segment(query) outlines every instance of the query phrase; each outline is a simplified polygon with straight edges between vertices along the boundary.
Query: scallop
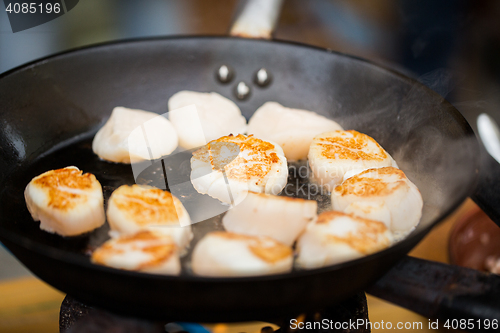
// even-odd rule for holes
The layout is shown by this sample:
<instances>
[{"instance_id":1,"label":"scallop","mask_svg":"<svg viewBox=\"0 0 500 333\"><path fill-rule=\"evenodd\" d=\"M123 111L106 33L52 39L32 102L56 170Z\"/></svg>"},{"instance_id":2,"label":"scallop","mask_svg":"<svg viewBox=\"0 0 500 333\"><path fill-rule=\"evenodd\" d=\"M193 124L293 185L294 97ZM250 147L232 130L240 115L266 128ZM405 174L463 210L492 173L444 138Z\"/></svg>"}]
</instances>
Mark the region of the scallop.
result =
<instances>
[{"instance_id":1,"label":"scallop","mask_svg":"<svg viewBox=\"0 0 500 333\"><path fill-rule=\"evenodd\" d=\"M311 111L296 109L285 107L276 102L265 102L254 114L249 120L248 129L248 134L253 134L257 137L266 140L271 140L281 146L287 159L291 161L303 160L307 158L309 149L314 137L322 133L337 130L344 130L339 124L332 120Z\"/></svg>"},{"instance_id":2,"label":"scallop","mask_svg":"<svg viewBox=\"0 0 500 333\"><path fill-rule=\"evenodd\" d=\"M319 215L317 221L309 225L305 232L299 239L297 243L297 266L308 269L318 268L357 259L381 250L390 246L393 242L393 235L382 222L361 218L354 215L335 211L328 211Z\"/></svg>"},{"instance_id":3,"label":"scallop","mask_svg":"<svg viewBox=\"0 0 500 333\"><path fill-rule=\"evenodd\" d=\"M122 107L115 107L110 117L106 123L97 133L94 138L92 145L93 152L101 158L108 161L119 163L133 163L148 160L153 160L172 153L177 147L178 143L177 132L169 120L162 116L155 113L136 109L130 109Z\"/></svg>"},{"instance_id":4,"label":"scallop","mask_svg":"<svg viewBox=\"0 0 500 333\"><path fill-rule=\"evenodd\" d=\"M181 270L180 262L176 244L170 236L150 230L142 230L134 234L124 235L110 239L98 248L92 253L91 260L93 263L119 269L144 272L155 274L178 275Z\"/></svg>"},{"instance_id":5,"label":"scallop","mask_svg":"<svg viewBox=\"0 0 500 333\"><path fill-rule=\"evenodd\" d=\"M235 233L258 236L268 236L286 245L291 246L303 231L308 223L315 220L317 216L317 202L313 200L309 200L249 192L245 199L240 203L228 211L222 219L223 225L227 231Z\"/></svg>"},{"instance_id":6,"label":"scallop","mask_svg":"<svg viewBox=\"0 0 500 333\"><path fill-rule=\"evenodd\" d=\"M274 239L262 236L249 236L226 232L216 231L208 234L198 242L193 252L192 263L193 272L198 275L209 276L247 276L264 275L290 272L293 264L293 253L290 247L278 242Z\"/></svg>"},{"instance_id":7,"label":"scallop","mask_svg":"<svg viewBox=\"0 0 500 333\"><path fill-rule=\"evenodd\" d=\"M133 186L123 185L113 192L108 202L107 213L107 218L112 234L134 234L141 230L153 230L171 236L174 241L181 250L185 248L193 237L190 218L186 210L180 200L167 191L147 186L131 185Z\"/></svg>"},{"instance_id":8,"label":"scallop","mask_svg":"<svg viewBox=\"0 0 500 333\"><path fill-rule=\"evenodd\" d=\"M251 135L247 136L240 134L236 136L226 136L210 142L205 146L194 152L191 161L191 181L194 187L199 193L206 194L227 204L237 204L246 196L248 191L278 195L287 183L288 171L287 161L281 148L277 144L256 138Z\"/></svg>"},{"instance_id":9,"label":"scallop","mask_svg":"<svg viewBox=\"0 0 500 333\"><path fill-rule=\"evenodd\" d=\"M324 189L330 192L345 179L354 175L366 169L391 166L397 167L396 162L374 139L367 135L353 130L346 131L337 131L322 133L314 138L308 154L309 164L312 171L312 175L311 180L319 185Z\"/></svg>"},{"instance_id":10,"label":"scallop","mask_svg":"<svg viewBox=\"0 0 500 333\"><path fill-rule=\"evenodd\" d=\"M63 236L74 236L94 230L104 224L105 218L103 204L103 195L101 186L94 175L88 173L84 173L76 167L70 166L60 169L48 171L32 179L25 189L25 198L28 210L35 221L40 221L40 228L51 233L56 233Z\"/></svg>"},{"instance_id":11,"label":"scallop","mask_svg":"<svg viewBox=\"0 0 500 333\"><path fill-rule=\"evenodd\" d=\"M180 146L186 149L190 149L200 147L206 144L210 141L231 134L242 134L246 133L246 119L243 117L239 108L234 102L214 92L206 93L190 91L180 91L172 96L168 102L169 118L178 133ZM196 108L186 108L193 105Z\"/></svg>"},{"instance_id":12,"label":"scallop","mask_svg":"<svg viewBox=\"0 0 500 333\"><path fill-rule=\"evenodd\" d=\"M406 176L402 170L392 167L386 167L382 168L369 169L345 180L341 185L336 187L331 197L333 209L355 214L355 215L383 222L392 232L407 233L411 231L419 222L422 214L423 200L419 190Z\"/></svg>"}]
</instances>

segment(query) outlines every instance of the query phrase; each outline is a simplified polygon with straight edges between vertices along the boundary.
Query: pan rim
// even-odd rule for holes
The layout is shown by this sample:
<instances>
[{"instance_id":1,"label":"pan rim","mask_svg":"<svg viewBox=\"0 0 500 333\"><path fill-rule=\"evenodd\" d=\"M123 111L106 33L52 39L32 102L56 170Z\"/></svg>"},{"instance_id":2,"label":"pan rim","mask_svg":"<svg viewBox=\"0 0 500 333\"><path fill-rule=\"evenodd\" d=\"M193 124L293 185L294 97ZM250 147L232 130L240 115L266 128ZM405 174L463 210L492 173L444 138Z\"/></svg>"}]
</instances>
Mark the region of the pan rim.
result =
<instances>
[{"instance_id":1,"label":"pan rim","mask_svg":"<svg viewBox=\"0 0 500 333\"><path fill-rule=\"evenodd\" d=\"M25 236L9 231L0 225L0 240L5 239L44 256L73 265L83 266L87 269L96 270L113 274L128 275L138 278L171 281L187 281L193 283L232 283L265 281L289 279L300 279L308 276L335 272L370 261L376 258L399 252L406 241L415 241L416 245L427 233L460 206L476 187L479 175L478 171L480 163L478 153L475 162L475 170L474 179L470 180L467 187L457 201L424 228L414 231L401 241L381 251L353 260L329 266L312 269L302 269L280 274L236 277L209 277L184 274L179 276L157 275L138 272L121 270L93 264L87 258L77 254L63 251L34 241ZM18 72L26 70L51 60L68 56L78 53L90 52L106 47L157 41L165 41L183 39L196 39L207 40L211 39L230 40L237 40L245 42L279 44L310 49L320 52L324 52L355 60L380 69L403 80L418 86L432 95L439 96L454 118L462 123L466 135L475 137L473 130L458 110L444 98L420 82L382 64L356 56L325 48L292 41L276 40L255 40L238 37L219 35L175 35L143 38L125 39L89 45L70 49L41 58L16 67L0 74L0 80ZM92 134L92 132L79 134L80 139ZM60 149L65 146L65 141L58 144Z\"/></svg>"}]
</instances>

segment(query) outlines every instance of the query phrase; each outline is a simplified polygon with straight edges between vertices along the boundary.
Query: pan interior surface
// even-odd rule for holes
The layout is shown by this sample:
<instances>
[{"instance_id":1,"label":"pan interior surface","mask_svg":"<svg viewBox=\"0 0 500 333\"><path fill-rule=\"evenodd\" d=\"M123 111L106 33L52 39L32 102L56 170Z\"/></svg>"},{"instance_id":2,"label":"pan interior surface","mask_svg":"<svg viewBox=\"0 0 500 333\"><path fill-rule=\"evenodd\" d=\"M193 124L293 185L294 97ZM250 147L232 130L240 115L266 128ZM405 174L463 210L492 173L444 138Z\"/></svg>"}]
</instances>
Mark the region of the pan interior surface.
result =
<instances>
[{"instance_id":1,"label":"pan interior surface","mask_svg":"<svg viewBox=\"0 0 500 333\"><path fill-rule=\"evenodd\" d=\"M460 204L474 186L478 164L477 142L469 126L460 114L440 96L414 81L365 61L324 50L284 43L228 38L198 38L156 39L110 44L57 55L4 74L0 79L0 119L3 129L0 133L0 238L27 267L44 280L82 300L124 313L156 318L174 317L178 320L246 320L275 308L285 312L333 303L347 297L375 280L419 241L428 229ZM106 225L85 236L65 238L41 231L26 209L23 193L25 186L35 176L47 170L74 165L86 172L94 173L103 186L106 199L117 186L136 183L130 165L107 163L93 154L91 147L92 136L107 119L115 105L165 114L169 97L180 90L215 91L236 102L247 119L266 101L275 101L289 107L311 110L335 120L346 129L354 129L374 137L395 159L400 167L422 192L424 207L421 223L408 238L389 249L360 260L313 271L297 271L281 276L234 279L206 279L183 275L179 277L162 277L118 271L89 264L88 253L108 237ZM264 66L273 76L273 82L265 89L251 84L254 73ZM215 77L215 72L223 63L235 69L236 76L230 84L220 84ZM253 92L248 100L238 101L233 94L236 83L242 81L249 83ZM208 230L220 229L219 220L198 223L199 236Z\"/></svg>"}]
</instances>

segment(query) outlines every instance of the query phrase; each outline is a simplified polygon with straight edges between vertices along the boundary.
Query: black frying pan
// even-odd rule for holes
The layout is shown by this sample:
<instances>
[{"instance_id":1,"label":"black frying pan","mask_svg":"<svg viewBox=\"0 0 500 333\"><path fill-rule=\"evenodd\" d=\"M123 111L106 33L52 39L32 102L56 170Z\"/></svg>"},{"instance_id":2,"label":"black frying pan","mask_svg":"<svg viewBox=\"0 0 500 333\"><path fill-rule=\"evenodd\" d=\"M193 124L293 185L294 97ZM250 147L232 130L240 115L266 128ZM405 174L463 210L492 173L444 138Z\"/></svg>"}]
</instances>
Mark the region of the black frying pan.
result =
<instances>
[{"instance_id":1,"label":"black frying pan","mask_svg":"<svg viewBox=\"0 0 500 333\"><path fill-rule=\"evenodd\" d=\"M217 37L194 37L139 40L101 45L60 54L25 65L0 76L0 184L0 240L35 274L44 281L81 301L125 314L160 319L207 321L247 320L317 308L340 301L375 282L410 251L433 226L453 211L474 190L478 177L479 159L478 144L471 129L460 113L440 96L413 80L363 60L322 49L289 43ZM106 226L86 236L66 238L44 232L31 218L25 206L23 190L31 178L47 170L72 165L95 174L103 186L106 199L114 187L134 182L131 166L101 162L91 151L91 138L108 118L113 107L120 105L162 113L167 112L167 99L179 90L214 91L234 100L234 83L243 80L251 85L252 93L249 99L237 103L247 118L264 102L273 100L289 107L309 109L334 119L347 129L352 128L372 136L389 151L408 176L421 190L425 203L421 223L409 237L388 249L361 259L325 268L279 275L243 278L206 278L185 274L178 277L160 276L117 270L91 264L87 253L90 248L104 241ZM273 74L273 82L265 89L250 84L255 70L266 67ZM232 83L224 85L216 80L214 73L222 63L235 68L236 76Z\"/></svg>"}]
</instances>

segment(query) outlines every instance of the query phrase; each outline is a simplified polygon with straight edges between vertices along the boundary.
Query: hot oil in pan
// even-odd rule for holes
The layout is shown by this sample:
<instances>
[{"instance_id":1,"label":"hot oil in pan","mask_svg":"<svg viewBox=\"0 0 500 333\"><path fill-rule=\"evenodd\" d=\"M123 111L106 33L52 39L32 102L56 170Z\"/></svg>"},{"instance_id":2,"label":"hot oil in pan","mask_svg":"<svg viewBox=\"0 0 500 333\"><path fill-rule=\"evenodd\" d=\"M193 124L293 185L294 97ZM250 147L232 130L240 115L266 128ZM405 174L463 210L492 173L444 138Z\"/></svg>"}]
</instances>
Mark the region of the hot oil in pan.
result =
<instances>
[{"instance_id":1,"label":"hot oil in pan","mask_svg":"<svg viewBox=\"0 0 500 333\"><path fill-rule=\"evenodd\" d=\"M46 245L84 256L89 256L92 251L108 239L109 225L106 223L101 227L89 233L74 237L64 237L46 232L39 229L39 222L34 222L26 207L23 191L32 178L46 171L71 166L76 166L81 170L94 174L101 184L103 189L105 210L109 198L112 192L121 185L130 185L135 184L148 185L170 190L164 176L167 171L176 170L175 177L169 177L170 185L189 182L191 152L174 152L171 157L164 158L163 162L157 161L142 171L135 180L131 165L108 162L100 159L92 150L92 137L64 147L38 160L26 170L21 170L13 175L6 183L2 195L1 210L11 216L11 224L4 226L17 233L25 235L30 239ZM318 202L319 213L331 209L330 197L327 193L323 193L315 184L310 183L308 178L310 171L306 162L294 162L289 164L288 183L280 195L314 200ZM189 274L191 254L192 250L198 241L208 232L223 229L221 220L223 213L192 225L194 236L187 253L182 259L183 267L183 272ZM198 193L192 189L181 190L174 193L183 203L190 212L195 210L191 209L198 205L200 197L204 200L216 200Z\"/></svg>"},{"instance_id":2,"label":"hot oil in pan","mask_svg":"<svg viewBox=\"0 0 500 333\"><path fill-rule=\"evenodd\" d=\"M229 207L223 204L207 195L200 194L191 186L190 177L191 169L190 162L193 150L182 152L175 151L171 155L164 158L163 161L157 161L140 173L136 181L137 184L148 185L169 190L181 200L188 211L193 221L198 221L199 219L195 217L202 207L208 207L201 202L203 202L211 207L216 206L220 206L225 212ZM320 214L323 211L331 209L330 196L309 181L309 176L310 170L306 161L288 163L289 170L287 184L280 195L284 196L315 200L318 202L318 208ZM192 225L194 237L190 244L187 254L181 258L182 264L185 272L190 272L190 266L192 250L198 241L211 231L224 230L222 223L223 213L215 216ZM178 184L185 184L176 191L171 188ZM168 179L168 181L165 180L165 174Z\"/></svg>"}]
</instances>

